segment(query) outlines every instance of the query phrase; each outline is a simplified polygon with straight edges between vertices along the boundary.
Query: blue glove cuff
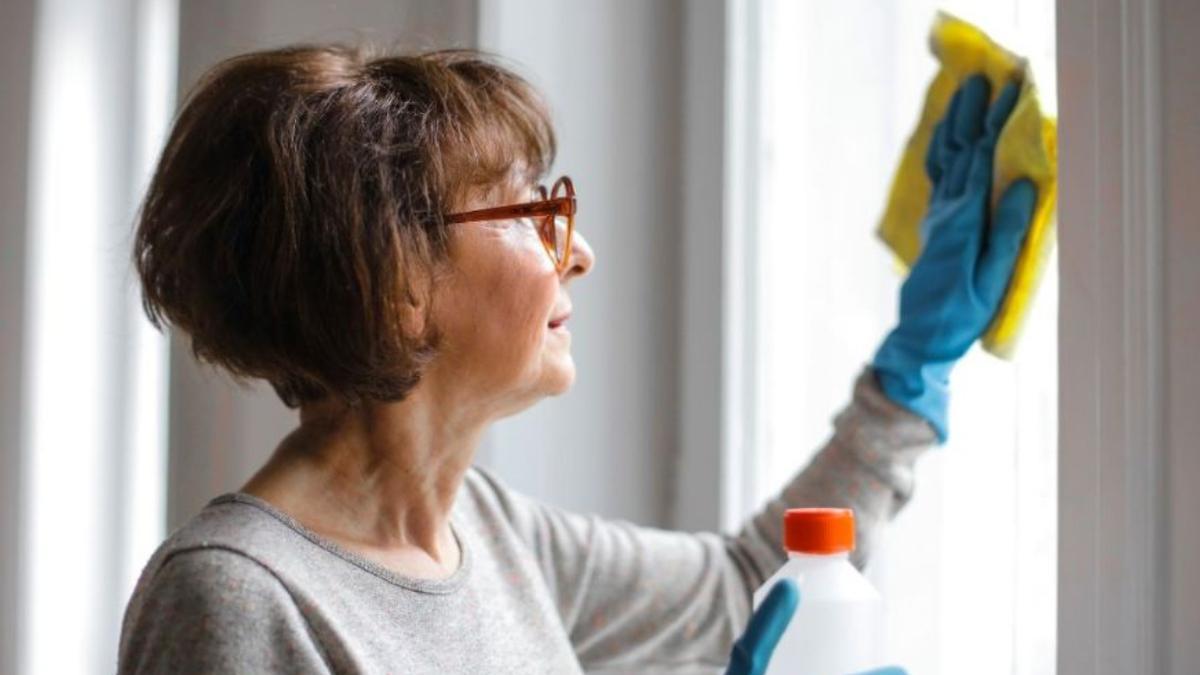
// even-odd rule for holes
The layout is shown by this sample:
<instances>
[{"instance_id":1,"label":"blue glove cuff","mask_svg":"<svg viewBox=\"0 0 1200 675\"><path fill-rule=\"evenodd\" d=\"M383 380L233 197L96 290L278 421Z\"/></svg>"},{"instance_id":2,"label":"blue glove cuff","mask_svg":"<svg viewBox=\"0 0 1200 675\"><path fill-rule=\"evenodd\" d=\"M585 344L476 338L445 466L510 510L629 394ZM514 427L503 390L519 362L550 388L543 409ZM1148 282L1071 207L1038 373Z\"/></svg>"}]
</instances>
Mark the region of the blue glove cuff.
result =
<instances>
[{"instance_id":1,"label":"blue glove cuff","mask_svg":"<svg viewBox=\"0 0 1200 675\"><path fill-rule=\"evenodd\" d=\"M889 399L928 421L938 437L939 443L945 443L948 437L949 374L956 360L929 363L914 359L898 345L894 332L883 343L874 358L873 365L880 387Z\"/></svg>"}]
</instances>

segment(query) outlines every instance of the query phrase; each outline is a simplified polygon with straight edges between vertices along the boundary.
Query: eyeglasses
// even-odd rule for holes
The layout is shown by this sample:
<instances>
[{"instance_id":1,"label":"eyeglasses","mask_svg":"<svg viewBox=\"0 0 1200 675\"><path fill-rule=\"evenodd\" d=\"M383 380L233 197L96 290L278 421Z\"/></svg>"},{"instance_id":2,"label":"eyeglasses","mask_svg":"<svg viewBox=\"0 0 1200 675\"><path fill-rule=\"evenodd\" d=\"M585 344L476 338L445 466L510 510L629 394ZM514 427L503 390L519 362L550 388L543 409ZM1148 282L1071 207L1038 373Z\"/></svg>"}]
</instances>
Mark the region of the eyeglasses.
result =
<instances>
[{"instance_id":1,"label":"eyeglasses","mask_svg":"<svg viewBox=\"0 0 1200 675\"><path fill-rule=\"evenodd\" d=\"M534 222L543 245L560 275L568 268L570 262L576 203L576 194L570 177L562 176L554 184L549 193L542 184L536 188L541 200L469 211L446 215L445 223L452 224L521 218L531 218Z\"/></svg>"}]
</instances>

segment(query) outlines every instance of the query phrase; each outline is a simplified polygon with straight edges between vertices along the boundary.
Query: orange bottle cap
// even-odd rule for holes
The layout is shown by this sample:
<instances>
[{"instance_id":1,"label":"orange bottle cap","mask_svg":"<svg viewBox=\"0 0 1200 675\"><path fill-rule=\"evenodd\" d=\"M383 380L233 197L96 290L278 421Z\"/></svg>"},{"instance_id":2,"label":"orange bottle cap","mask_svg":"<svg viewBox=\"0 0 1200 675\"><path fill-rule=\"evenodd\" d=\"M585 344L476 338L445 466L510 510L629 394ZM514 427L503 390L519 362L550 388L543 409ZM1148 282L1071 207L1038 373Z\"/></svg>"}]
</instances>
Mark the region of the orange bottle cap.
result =
<instances>
[{"instance_id":1,"label":"orange bottle cap","mask_svg":"<svg viewBox=\"0 0 1200 675\"><path fill-rule=\"evenodd\" d=\"M832 554L853 551L855 544L855 528L853 511L849 509L825 508L788 509L784 516L784 548L789 552L809 554Z\"/></svg>"}]
</instances>

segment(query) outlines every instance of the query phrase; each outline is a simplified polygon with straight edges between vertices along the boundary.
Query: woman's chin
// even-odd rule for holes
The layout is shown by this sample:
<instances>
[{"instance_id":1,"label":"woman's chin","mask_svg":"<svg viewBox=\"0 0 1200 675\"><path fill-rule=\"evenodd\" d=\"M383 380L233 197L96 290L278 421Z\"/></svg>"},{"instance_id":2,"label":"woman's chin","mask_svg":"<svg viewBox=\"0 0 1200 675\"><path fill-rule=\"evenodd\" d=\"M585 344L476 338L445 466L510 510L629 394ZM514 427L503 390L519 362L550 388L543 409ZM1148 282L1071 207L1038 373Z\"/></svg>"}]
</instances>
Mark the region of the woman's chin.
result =
<instances>
[{"instance_id":1,"label":"woman's chin","mask_svg":"<svg viewBox=\"0 0 1200 675\"><path fill-rule=\"evenodd\" d=\"M543 391L545 396L557 396L565 393L570 389L574 382L576 374L575 365L572 357L568 352L552 356L545 365L545 370L543 374Z\"/></svg>"},{"instance_id":2,"label":"woman's chin","mask_svg":"<svg viewBox=\"0 0 1200 675\"><path fill-rule=\"evenodd\" d=\"M556 396L566 393L574 383L576 372L575 364L570 349L570 333L564 330L552 330L548 331L549 338L544 345L541 362L540 388L545 396Z\"/></svg>"}]
</instances>

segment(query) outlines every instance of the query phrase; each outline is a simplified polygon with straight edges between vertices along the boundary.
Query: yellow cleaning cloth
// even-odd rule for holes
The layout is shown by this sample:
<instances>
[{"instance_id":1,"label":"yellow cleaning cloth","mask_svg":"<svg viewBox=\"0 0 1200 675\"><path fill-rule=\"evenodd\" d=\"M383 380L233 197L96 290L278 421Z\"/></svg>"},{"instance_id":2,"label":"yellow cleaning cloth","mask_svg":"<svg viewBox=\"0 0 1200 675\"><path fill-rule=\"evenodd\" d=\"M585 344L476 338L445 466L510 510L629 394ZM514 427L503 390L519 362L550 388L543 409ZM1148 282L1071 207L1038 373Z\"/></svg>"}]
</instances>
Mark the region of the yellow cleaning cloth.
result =
<instances>
[{"instance_id":1,"label":"yellow cleaning cloth","mask_svg":"<svg viewBox=\"0 0 1200 675\"><path fill-rule=\"evenodd\" d=\"M1019 81L1021 89L1018 101L997 142L992 193L992 208L1009 184L1023 177L1030 179L1037 187L1037 199L1031 225L1017 260L1010 284L994 319L982 337L983 348L1000 357L1010 358L1055 240L1054 217L1056 197L1056 124L1042 114L1028 63L995 43L977 27L945 13L939 13L931 31L929 46L942 65L928 88L919 122L905 148L891 186L887 205L877 233L908 269L915 262L921 249L920 228L932 190L924 162L931 136L959 85L974 74L983 74L990 80L993 101L1008 81Z\"/></svg>"}]
</instances>

